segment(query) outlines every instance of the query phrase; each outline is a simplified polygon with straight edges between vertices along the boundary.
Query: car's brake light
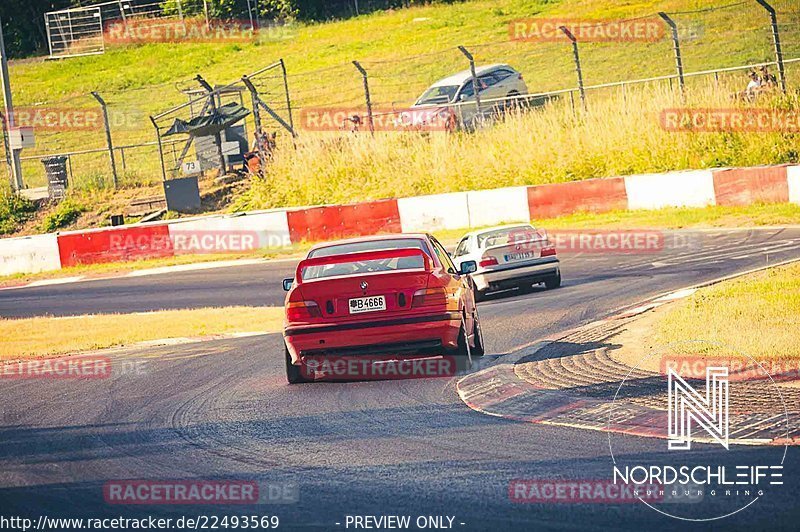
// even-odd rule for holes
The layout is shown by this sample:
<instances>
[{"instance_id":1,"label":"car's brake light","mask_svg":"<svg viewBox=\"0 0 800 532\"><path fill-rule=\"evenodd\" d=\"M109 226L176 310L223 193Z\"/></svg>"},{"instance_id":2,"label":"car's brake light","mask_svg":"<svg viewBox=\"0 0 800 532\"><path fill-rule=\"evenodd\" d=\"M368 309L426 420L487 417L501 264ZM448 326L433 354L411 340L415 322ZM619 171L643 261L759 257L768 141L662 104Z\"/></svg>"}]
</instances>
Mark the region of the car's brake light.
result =
<instances>
[{"instance_id":1,"label":"car's brake light","mask_svg":"<svg viewBox=\"0 0 800 532\"><path fill-rule=\"evenodd\" d=\"M415 308L423 306L436 305L447 305L447 294L445 288L431 288L429 289L421 289L416 291L413 296L412 303L412 308Z\"/></svg>"},{"instance_id":2,"label":"car's brake light","mask_svg":"<svg viewBox=\"0 0 800 532\"><path fill-rule=\"evenodd\" d=\"M321 314L320 310L316 302L312 301L301 301L297 302L289 302L286 307L286 312L287 320L291 322L299 321L303 321L314 318L320 318Z\"/></svg>"},{"instance_id":3,"label":"car's brake light","mask_svg":"<svg viewBox=\"0 0 800 532\"><path fill-rule=\"evenodd\" d=\"M484 257L479 263L479 267L484 267L496 265L498 264L498 262L497 258L492 256L487 256L489 257Z\"/></svg>"},{"instance_id":4,"label":"car's brake light","mask_svg":"<svg viewBox=\"0 0 800 532\"><path fill-rule=\"evenodd\" d=\"M548 247L543 247L541 250L541 257L552 256L556 255L557 254L556 249L553 245Z\"/></svg>"}]
</instances>

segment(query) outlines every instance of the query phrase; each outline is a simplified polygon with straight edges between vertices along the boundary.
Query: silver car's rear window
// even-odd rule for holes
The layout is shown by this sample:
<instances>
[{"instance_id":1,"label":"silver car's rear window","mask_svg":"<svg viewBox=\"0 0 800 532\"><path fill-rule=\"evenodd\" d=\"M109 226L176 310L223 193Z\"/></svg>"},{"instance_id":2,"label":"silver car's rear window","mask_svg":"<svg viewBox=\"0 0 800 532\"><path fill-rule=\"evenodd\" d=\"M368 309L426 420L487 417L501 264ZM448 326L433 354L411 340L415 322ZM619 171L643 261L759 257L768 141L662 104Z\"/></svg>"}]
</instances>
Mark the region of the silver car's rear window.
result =
<instances>
[{"instance_id":1,"label":"silver car's rear window","mask_svg":"<svg viewBox=\"0 0 800 532\"><path fill-rule=\"evenodd\" d=\"M478 247L483 248L506 244L514 240L527 240L535 237L536 231L532 226L528 225L520 225L522 226L508 227L478 234L477 237Z\"/></svg>"}]
</instances>

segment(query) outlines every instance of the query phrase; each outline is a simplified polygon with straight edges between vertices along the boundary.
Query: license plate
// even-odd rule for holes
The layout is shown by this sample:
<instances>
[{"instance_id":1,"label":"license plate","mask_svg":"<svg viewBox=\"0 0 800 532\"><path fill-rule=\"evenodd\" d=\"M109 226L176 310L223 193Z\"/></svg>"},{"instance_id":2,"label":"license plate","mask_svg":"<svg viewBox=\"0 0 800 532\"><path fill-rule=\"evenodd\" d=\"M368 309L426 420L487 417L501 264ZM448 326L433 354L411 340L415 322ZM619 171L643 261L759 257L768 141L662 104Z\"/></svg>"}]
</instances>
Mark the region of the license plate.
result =
<instances>
[{"instance_id":1,"label":"license plate","mask_svg":"<svg viewBox=\"0 0 800 532\"><path fill-rule=\"evenodd\" d=\"M523 252L519 253L508 254L504 256L506 262L521 260L535 257L535 252Z\"/></svg>"},{"instance_id":2,"label":"license plate","mask_svg":"<svg viewBox=\"0 0 800 532\"><path fill-rule=\"evenodd\" d=\"M382 295L378 296L374 296L349 299L349 313L354 314L386 310L386 305L385 296Z\"/></svg>"}]
</instances>

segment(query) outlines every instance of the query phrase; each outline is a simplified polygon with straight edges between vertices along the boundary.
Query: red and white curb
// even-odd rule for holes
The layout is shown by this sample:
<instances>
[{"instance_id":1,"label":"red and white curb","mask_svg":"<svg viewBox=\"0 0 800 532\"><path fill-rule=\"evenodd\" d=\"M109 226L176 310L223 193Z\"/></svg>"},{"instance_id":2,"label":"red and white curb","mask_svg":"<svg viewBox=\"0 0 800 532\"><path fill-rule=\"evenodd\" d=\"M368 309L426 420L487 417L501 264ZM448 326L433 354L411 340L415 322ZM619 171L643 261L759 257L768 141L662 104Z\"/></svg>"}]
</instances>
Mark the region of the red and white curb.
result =
<instances>
[{"instance_id":1,"label":"red and white curb","mask_svg":"<svg viewBox=\"0 0 800 532\"><path fill-rule=\"evenodd\" d=\"M587 332L618 321L632 319L659 306L691 296L700 288L767 269L800 261L800 259L792 259L775 264L752 269L655 296L639 304L618 312L609 317L550 336L523 346L513 353L500 358L496 364L461 378L455 385L460 398L469 408L487 415L517 421L538 424L544 424L608 432L621 432L647 437L665 438L665 434L652 428L654 420L663 421L664 413L636 405L626 405L632 417L639 421L634 429L619 429L610 427L603 423L579 423L569 421L565 413L576 414L571 417L586 417L606 419L611 402L582 396L571 395L565 390L540 388L516 375L515 365L522 359L535 354L548 345L579 333ZM800 445L800 440L791 438L777 438L772 440L739 438L731 442L743 445Z\"/></svg>"}]
</instances>

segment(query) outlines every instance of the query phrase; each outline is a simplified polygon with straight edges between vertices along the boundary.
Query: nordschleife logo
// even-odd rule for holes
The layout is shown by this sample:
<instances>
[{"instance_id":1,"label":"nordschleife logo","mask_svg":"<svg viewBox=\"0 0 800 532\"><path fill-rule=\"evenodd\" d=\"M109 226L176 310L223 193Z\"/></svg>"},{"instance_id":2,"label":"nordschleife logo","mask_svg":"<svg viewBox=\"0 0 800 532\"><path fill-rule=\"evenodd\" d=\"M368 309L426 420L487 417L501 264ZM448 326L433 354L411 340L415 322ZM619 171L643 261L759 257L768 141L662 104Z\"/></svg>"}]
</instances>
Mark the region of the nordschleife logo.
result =
<instances>
[{"instance_id":1,"label":"nordschleife logo","mask_svg":"<svg viewBox=\"0 0 800 532\"><path fill-rule=\"evenodd\" d=\"M702 428L727 450L729 446L729 387L727 367L707 367L705 396L693 388L672 368L668 368L668 449L673 450L691 450L692 422Z\"/></svg>"}]
</instances>

